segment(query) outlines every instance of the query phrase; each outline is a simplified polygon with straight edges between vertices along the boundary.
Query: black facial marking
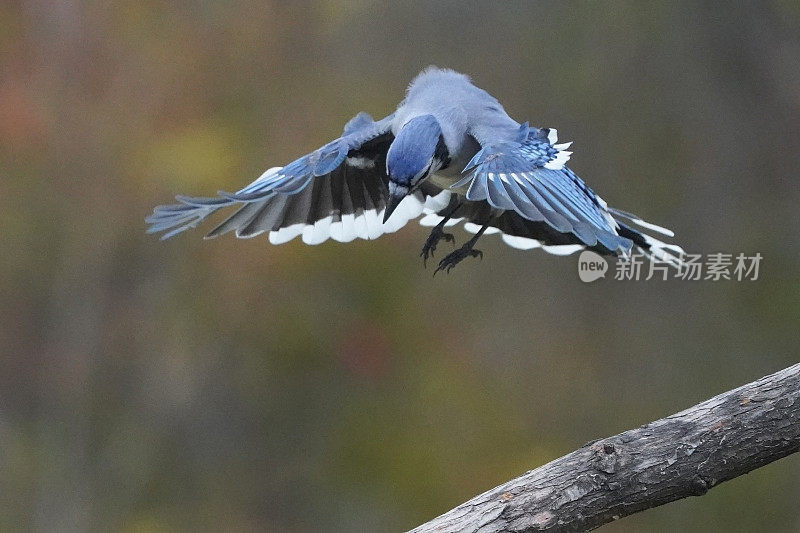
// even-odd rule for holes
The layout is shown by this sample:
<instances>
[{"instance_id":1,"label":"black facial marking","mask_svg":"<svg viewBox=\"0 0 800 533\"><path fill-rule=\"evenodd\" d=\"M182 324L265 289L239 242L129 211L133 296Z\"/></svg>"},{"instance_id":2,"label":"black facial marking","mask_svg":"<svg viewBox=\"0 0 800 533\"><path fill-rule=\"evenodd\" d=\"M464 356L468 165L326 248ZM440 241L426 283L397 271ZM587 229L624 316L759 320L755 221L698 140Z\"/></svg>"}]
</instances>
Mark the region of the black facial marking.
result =
<instances>
[{"instance_id":1,"label":"black facial marking","mask_svg":"<svg viewBox=\"0 0 800 533\"><path fill-rule=\"evenodd\" d=\"M440 162L440 169L446 168L450 163L450 155L445 142L443 135L440 135L435 149L433 159Z\"/></svg>"}]
</instances>

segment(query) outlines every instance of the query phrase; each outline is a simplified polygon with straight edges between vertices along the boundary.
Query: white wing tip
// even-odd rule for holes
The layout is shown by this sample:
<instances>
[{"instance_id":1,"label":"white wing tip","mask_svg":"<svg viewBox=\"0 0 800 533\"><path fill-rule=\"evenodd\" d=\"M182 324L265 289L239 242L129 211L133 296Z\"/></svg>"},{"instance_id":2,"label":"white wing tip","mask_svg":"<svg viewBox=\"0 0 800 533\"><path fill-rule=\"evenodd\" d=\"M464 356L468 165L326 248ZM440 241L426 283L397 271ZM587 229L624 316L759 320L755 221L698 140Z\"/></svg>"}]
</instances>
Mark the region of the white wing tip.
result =
<instances>
[{"instance_id":1,"label":"white wing tip","mask_svg":"<svg viewBox=\"0 0 800 533\"><path fill-rule=\"evenodd\" d=\"M463 229L468 232L473 234L477 234L480 230L482 226L478 224L470 222L466 222L463 226ZM498 233L502 233L500 229L492 226L488 226L484 231L484 235L490 235Z\"/></svg>"},{"instance_id":2,"label":"white wing tip","mask_svg":"<svg viewBox=\"0 0 800 533\"><path fill-rule=\"evenodd\" d=\"M502 239L506 244L514 248L524 250L528 250L540 247L542 246L540 241L533 239L529 238L503 234Z\"/></svg>"},{"instance_id":3,"label":"white wing tip","mask_svg":"<svg viewBox=\"0 0 800 533\"><path fill-rule=\"evenodd\" d=\"M569 245L543 245L542 248L545 251L553 255L562 256L570 255L585 248L585 246L577 244L573 244Z\"/></svg>"},{"instance_id":4,"label":"white wing tip","mask_svg":"<svg viewBox=\"0 0 800 533\"><path fill-rule=\"evenodd\" d=\"M280 229L276 231L269 231L269 242L274 245L283 244L290 241L303 233L303 230L306 225L301 223L297 223Z\"/></svg>"},{"instance_id":5,"label":"white wing tip","mask_svg":"<svg viewBox=\"0 0 800 533\"><path fill-rule=\"evenodd\" d=\"M559 170L563 168L566 163L570 158L572 152L568 151L561 151L556 153L556 157L545 164L544 167L551 170Z\"/></svg>"},{"instance_id":6,"label":"white wing tip","mask_svg":"<svg viewBox=\"0 0 800 533\"><path fill-rule=\"evenodd\" d=\"M683 259L685 252L680 246L672 244L668 244L646 235L643 236L650 249L646 251L640 248L640 250L653 259L670 265L676 268L681 268L685 263Z\"/></svg>"},{"instance_id":7,"label":"white wing tip","mask_svg":"<svg viewBox=\"0 0 800 533\"><path fill-rule=\"evenodd\" d=\"M631 221L633 222L641 227L654 231L669 237L674 237L674 232L667 228L651 223L645 221L640 219L636 219Z\"/></svg>"},{"instance_id":8,"label":"white wing tip","mask_svg":"<svg viewBox=\"0 0 800 533\"><path fill-rule=\"evenodd\" d=\"M674 237L674 232L669 229L643 220L635 215L616 209L608 209L614 217L620 217L638 226L661 234L670 237ZM603 206L608 210L607 204Z\"/></svg>"}]
</instances>

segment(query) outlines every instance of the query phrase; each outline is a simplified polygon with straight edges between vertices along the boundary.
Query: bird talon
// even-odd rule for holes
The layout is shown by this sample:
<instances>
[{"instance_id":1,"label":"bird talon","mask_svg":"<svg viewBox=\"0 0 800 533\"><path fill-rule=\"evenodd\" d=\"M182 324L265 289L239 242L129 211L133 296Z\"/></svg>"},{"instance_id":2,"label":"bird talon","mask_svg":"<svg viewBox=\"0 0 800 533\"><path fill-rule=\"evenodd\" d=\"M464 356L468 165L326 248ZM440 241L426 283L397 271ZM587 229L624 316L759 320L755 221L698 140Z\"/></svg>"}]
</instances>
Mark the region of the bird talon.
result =
<instances>
[{"instance_id":1,"label":"bird talon","mask_svg":"<svg viewBox=\"0 0 800 533\"><path fill-rule=\"evenodd\" d=\"M472 248L470 243L468 243L443 258L439 263L434 273L434 277L438 271L442 270L449 274L450 272L455 266L468 257L476 257L483 258L483 252Z\"/></svg>"},{"instance_id":2,"label":"bird talon","mask_svg":"<svg viewBox=\"0 0 800 533\"><path fill-rule=\"evenodd\" d=\"M446 241L456 243L453 234L447 233L444 232L441 227L437 226L432 230L425 243L420 254L423 259L424 266L427 267L427 259L434 256L434 253L440 240L444 239Z\"/></svg>"}]
</instances>

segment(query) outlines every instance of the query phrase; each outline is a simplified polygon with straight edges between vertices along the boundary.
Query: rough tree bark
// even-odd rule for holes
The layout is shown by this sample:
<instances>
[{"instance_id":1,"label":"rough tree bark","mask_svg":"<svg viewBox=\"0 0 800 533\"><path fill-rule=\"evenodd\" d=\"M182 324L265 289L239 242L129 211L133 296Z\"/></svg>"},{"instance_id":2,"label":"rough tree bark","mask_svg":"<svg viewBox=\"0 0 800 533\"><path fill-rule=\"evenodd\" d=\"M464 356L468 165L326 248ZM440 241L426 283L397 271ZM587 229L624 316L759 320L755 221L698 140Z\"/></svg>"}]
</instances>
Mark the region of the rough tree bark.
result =
<instances>
[{"instance_id":1,"label":"rough tree bark","mask_svg":"<svg viewBox=\"0 0 800 533\"><path fill-rule=\"evenodd\" d=\"M571 453L482 494L415 529L413 533L576 531L587 531L622 517L685 497L705 494L712 487L800 450L800 363L786 369L710 399L681 412L615 436L591 442Z\"/></svg>"}]
</instances>

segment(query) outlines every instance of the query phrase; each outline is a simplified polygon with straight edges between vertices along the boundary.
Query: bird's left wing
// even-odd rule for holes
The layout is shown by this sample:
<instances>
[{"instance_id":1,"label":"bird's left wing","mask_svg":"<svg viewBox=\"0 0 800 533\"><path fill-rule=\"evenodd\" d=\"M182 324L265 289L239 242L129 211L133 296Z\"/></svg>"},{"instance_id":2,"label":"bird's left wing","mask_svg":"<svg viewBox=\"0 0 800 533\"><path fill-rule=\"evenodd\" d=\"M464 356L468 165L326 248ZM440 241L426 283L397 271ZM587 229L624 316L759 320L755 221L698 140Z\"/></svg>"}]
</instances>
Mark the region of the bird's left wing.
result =
<instances>
[{"instance_id":1,"label":"bird's left wing","mask_svg":"<svg viewBox=\"0 0 800 533\"><path fill-rule=\"evenodd\" d=\"M341 137L283 167L271 168L255 181L235 193L220 192L218 197L208 198L177 196L178 204L157 207L146 220L150 225L148 233L164 232L162 240L194 227L220 208L237 205L241 207L208 234L209 238L233 231L241 238L253 237L268 231L270 243L279 244L300 236L306 244L318 244L330 238L343 242L357 238L374 239L382 234L395 231L424 212L434 210L449 201L450 192L439 191L439 197L433 198L420 192L408 196L398 207L396 212L386 224L382 222L387 196L386 153L393 139L391 131L392 115L375 122L367 113L360 113L346 124Z\"/></svg>"},{"instance_id":2,"label":"bird's left wing","mask_svg":"<svg viewBox=\"0 0 800 533\"><path fill-rule=\"evenodd\" d=\"M483 144L481 150L473 157L464 170L465 177L453 185L453 188L467 187L466 198L473 201L485 201L493 207L502 210L513 210L527 220L545 223L556 232L573 235L586 246L604 249L613 254L627 255L633 246L632 241L618 234L616 222L609 212L605 203L576 175L564 165L572 152L565 151L571 143L558 144L555 129L530 128L527 123L521 126L517 140Z\"/></svg>"}]
</instances>

